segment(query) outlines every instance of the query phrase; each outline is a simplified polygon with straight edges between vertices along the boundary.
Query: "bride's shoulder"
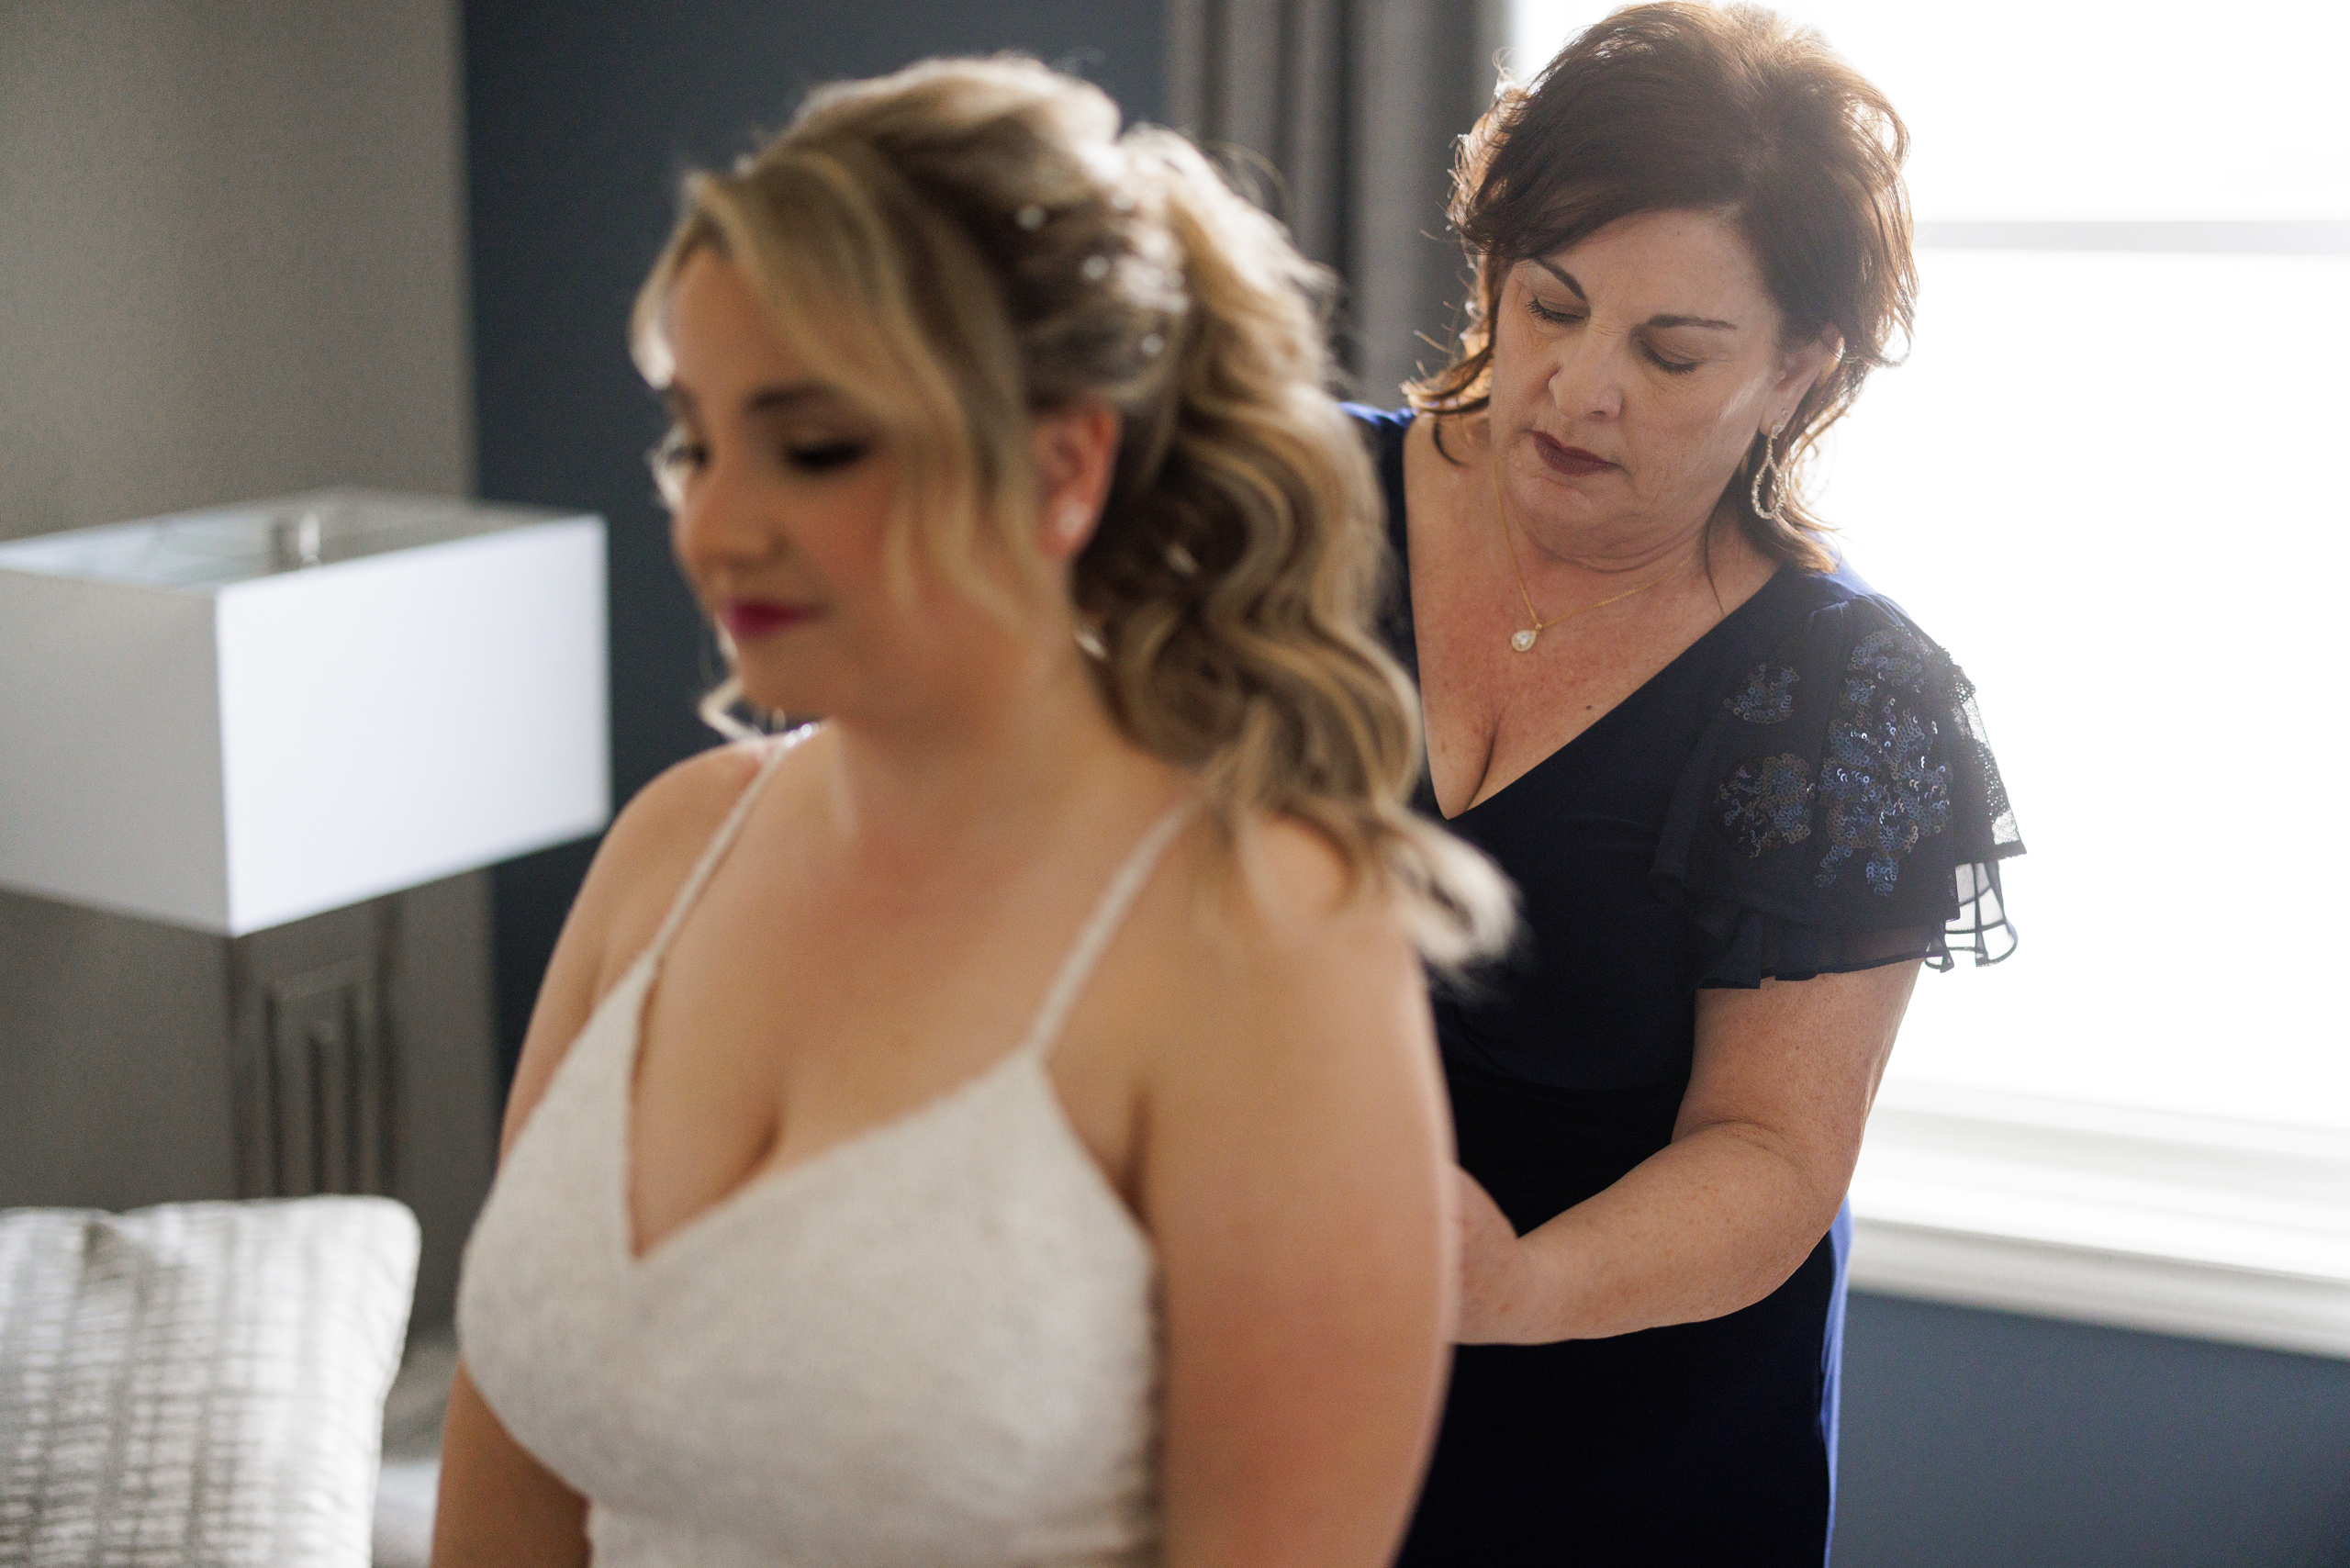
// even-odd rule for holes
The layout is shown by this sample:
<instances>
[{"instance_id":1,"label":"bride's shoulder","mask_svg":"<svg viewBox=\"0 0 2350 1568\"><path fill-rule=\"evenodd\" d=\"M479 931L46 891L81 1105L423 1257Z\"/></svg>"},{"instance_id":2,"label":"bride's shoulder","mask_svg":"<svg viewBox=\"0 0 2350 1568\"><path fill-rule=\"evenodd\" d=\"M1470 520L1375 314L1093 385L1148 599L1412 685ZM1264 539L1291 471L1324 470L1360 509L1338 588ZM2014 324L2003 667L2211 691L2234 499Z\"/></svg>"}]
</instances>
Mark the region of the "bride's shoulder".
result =
<instances>
[{"instance_id":1,"label":"bride's shoulder","mask_svg":"<svg viewBox=\"0 0 2350 1568\"><path fill-rule=\"evenodd\" d=\"M605 850L625 857L659 857L686 844L697 846L713 833L758 774L778 741L762 738L735 742L705 750L664 769L638 791L617 816L608 833Z\"/></svg>"},{"instance_id":2,"label":"bride's shoulder","mask_svg":"<svg viewBox=\"0 0 2350 1568\"><path fill-rule=\"evenodd\" d=\"M760 772L774 741L744 741L711 748L669 767L643 787L616 816L599 847L582 891L582 904L594 898L611 924L643 924L647 907L655 924L666 900Z\"/></svg>"},{"instance_id":3,"label":"bride's shoulder","mask_svg":"<svg viewBox=\"0 0 2350 1568\"><path fill-rule=\"evenodd\" d=\"M780 742L750 741L712 748L670 767L637 792L609 826L558 936L528 1029L509 1103L505 1140L510 1144L557 1067L598 1005L649 942L695 864Z\"/></svg>"},{"instance_id":4,"label":"bride's shoulder","mask_svg":"<svg viewBox=\"0 0 2350 1568\"><path fill-rule=\"evenodd\" d=\"M1243 922L1296 941L1310 942L1331 934L1338 925L1365 918L1372 913L1351 896L1354 890L1345 858L1331 839L1310 823L1293 816L1259 816L1248 819L1235 837L1236 914Z\"/></svg>"},{"instance_id":5,"label":"bride's shoulder","mask_svg":"<svg viewBox=\"0 0 2350 1568\"><path fill-rule=\"evenodd\" d=\"M1268 943L1285 947L1328 939L1343 928L1379 924L1384 907L1374 897L1360 895L1345 855L1327 832L1297 816L1244 810L1226 817L1198 808L1167 855L1169 892L1180 892L1192 912L1186 923L1195 941L1237 952L1262 950Z\"/></svg>"},{"instance_id":6,"label":"bride's shoulder","mask_svg":"<svg viewBox=\"0 0 2350 1568\"><path fill-rule=\"evenodd\" d=\"M1326 834L1306 821L1289 816L1247 815L1230 824L1203 821L1182 837L1150 946L1159 982L1190 1026L1181 1032L1225 1043L1257 1058L1341 1040L1361 1023L1359 1009L1383 1010L1404 997L1418 1006L1423 976L1408 922L1394 898L1351 874L1347 857Z\"/></svg>"},{"instance_id":7,"label":"bride's shoulder","mask_svg":"<svg viewBox=\"0 0 2350 1568\"><path fill-rule=\"evenodd\" d=\"M1147 971L1120 1021L1138 1049L1139 1203L1173 1291L1188 1280L1229 1278L1233 1254L1278 1235L1278 1251L1249 1265L1271 1279L1327 1261L1267 1214L1292 1212L1301 1188L1371 1193L1390 1215L1430 1200L1443 1151L1441 1090L1424 975L1406 922L1393 902L1349 878L1347 857L1318 830L1301 821L1279 819L1243 823L1219 866L1213 822L1185 835L1184 871L1159 892L1152 927L1134 949ZM1233 1223L1241 1212L1267 1218L1266 1228Z\"/></svg>"},{"instance_id":8,"label":"bride's shoulder","mask_svg":"<svg viewBox=\"0 0 2350 1568\"><path fill-rule=\"evenodd\" d=\"M761 738L712 747L669 767L642 788L616 817L597 853L580 895L576 916L597 954L597 991L606 990L655 931L676 893L722 827L783 742Z\"/></svg>"}]
</instances>

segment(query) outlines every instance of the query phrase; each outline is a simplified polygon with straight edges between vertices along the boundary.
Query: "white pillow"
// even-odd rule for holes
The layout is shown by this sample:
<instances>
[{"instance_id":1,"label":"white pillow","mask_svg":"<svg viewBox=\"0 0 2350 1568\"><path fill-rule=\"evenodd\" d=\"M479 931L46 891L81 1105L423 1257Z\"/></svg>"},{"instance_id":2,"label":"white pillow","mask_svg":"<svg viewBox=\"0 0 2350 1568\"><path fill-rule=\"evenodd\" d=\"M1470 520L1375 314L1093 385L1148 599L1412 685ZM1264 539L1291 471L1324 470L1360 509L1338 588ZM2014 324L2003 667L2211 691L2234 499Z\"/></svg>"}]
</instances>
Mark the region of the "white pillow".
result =
<instances>
[{"instance_id":1,"label":"white pillow","mask_svg":"<svg viewBox=\"0 0 2350 1568\"><path fill-rule=\"evenodd\" d=\"M300 1200L168 1204L113 1215L97 1210L0 1210L0 1565L245 1568L367 1568L383 1405L400 1354L414 1283L420 1236L412 1215L384 1198L317 1197Z\"/></svg>"}]
</instances>

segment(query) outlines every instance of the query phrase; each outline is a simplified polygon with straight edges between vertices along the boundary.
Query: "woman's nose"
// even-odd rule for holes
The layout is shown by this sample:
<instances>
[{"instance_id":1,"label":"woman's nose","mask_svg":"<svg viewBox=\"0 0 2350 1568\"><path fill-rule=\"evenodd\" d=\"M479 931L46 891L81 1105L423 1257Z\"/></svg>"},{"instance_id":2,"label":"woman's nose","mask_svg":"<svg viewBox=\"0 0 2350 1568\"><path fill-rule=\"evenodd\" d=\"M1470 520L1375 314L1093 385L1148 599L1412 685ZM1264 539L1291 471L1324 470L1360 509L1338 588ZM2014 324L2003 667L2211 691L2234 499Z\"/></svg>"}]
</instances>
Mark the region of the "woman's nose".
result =
<instances>
[{"instance_id":1,"label":"woman's nose","mask_svg":"<svg viewBox=\"0 0 2350 1568\"><path fill-rule=\"evenodd\" d=\"M674 515L673 534L677 554L689 564L705 567L757 559L772 549L771 532L739 463L724 453L715 453L707 468L688 486Z\"/></svg>"},{"instance_id":2,"label":"woman's nose","mask_svg":"<svg viewBox=\"0 0 2350 1568\"><path fill-rule=\"evenodd\" d=\"M1547 388L1560 414L1570 420L1587 418L1614 419L1621 414L1623 407L1623 345L1587 330L1562 343Z\"/></svg>"}]
</instances>

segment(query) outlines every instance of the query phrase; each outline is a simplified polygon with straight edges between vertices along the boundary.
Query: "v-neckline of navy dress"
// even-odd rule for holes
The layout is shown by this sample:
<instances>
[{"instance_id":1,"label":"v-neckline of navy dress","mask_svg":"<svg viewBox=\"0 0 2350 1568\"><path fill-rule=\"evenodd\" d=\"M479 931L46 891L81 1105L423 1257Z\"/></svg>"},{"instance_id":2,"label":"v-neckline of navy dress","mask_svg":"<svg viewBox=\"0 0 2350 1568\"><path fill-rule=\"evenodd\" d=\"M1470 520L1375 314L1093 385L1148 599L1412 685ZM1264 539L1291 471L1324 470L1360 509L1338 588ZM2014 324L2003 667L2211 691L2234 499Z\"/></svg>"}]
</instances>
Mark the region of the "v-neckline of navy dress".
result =
<instances>
[{"instance_id":1,"label":"v-neckline of navy dress","mask_svg":"<svg viewBox=\"0 0 2350 1568\"><path fill-rule=\"evenodd\" d=\"M1789 574L1784 567L1651 676L1591 722L1502 787L1451 816L1445 816L1435 793L1432 777L1424 768L1413 802L1416 810L1450 828L1550 769L1572 769L1579 757L1606 755L1610 729L1628 711L1634 712L1686 662L1702 658L1711 643L1734 637L1741 617ZM1416 619L1411 609L1407 540L1403 531L1401 504L1390 504L1391 547L1396 559L1402 624L1390 626L1388 645L1417 686L1421 676ZM1397 467L1394 495L1401 497L1402 444L1398 441L1394 458Z\"/></svg>"}]
</instances>

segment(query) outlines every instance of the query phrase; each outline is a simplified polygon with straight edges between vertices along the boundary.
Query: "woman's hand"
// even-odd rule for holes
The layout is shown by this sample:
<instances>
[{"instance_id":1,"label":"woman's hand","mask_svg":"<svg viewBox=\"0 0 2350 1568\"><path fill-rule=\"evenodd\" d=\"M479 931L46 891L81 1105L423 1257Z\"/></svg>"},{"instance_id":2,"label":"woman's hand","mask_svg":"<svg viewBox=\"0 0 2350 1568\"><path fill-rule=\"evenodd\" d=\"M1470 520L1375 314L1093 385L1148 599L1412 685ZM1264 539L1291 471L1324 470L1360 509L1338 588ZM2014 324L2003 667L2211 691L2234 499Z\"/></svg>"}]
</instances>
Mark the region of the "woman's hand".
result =
<instances>
[{"instance_id":1,"label":"woman's hand","mask_svg":"<svg viewBox=\"0 0 2350 1568\"><path fill-rule=\"evenodd\" d=\"M1762 1299L1790 1278L1832 1224L1849 1185L1872 1100L1919 968L1909 963L1796 982L1767 980L1755 991L1707 990L1697 994L1697 1049L1672 1143L1604 1191L1517 1238L1487 1193L1464 1174L1456 1182L1464 1302L1457 1338L1463 1343L1540 1343L1601 1338L1724 1316Z\"/></svg>"},{"instance_id":2,"label":"woman's hand","mask_svg":"<svg viewBox=\"0 0 2350 1568\"><path fill-rule=\"evenodd\" d=\"M1548 1342L1558 1338L1552 1327L1539 1325L1548 1305L1541 1255L1523 1244L1514 1226L1484 1188L1462 1169L1453 1168L1460 1284L1460 1315L1454 1338L1462 1344Z\"/></svg>"}]
</instances>

